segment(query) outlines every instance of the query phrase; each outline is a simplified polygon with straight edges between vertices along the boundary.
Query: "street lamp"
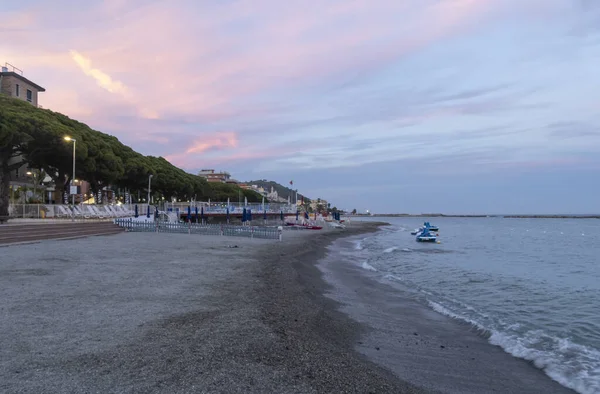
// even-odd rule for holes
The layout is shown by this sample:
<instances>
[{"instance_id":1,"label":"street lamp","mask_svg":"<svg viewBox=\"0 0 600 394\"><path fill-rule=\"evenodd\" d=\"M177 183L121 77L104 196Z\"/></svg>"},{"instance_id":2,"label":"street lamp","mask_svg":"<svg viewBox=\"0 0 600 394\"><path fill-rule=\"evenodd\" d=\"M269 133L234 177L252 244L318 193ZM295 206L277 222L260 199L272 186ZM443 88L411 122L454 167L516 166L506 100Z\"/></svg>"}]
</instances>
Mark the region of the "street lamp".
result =
<instances>
[{"instance_id":1,"label":"street lamp","mask_svg":"<svg viewBox=\"0 0 600 394\"><path fill-rule=\"evenodd\" d=\"M151 180L153 176L153 174L150 174L149 177L148 183L149 181L148 188L148 204L150 204L151 187Z\"/></svg>"},{"instance_id":2,"label":"street lamp","mask_svg":"<svg viewBox=\"0 0 600 394\"><path fill-rule=\"evenodd\" d=\"M37 190L38 174L35 173L30 170L26 172L27 175L33 178L34 192L34 197L37 196Z\"/></svg>"},{"instance_id":3,"label":"street lamp","mask_svg":"<svg viewBox=\"0 0 600 394\"><path fill-rule=\"evenodd\" d=\"M73 141L73 163L72 176L70 186L74 186L75 175L76 155L76 139L74 139L68 136L64 136L64 140L69 142ZM72 200L73 208L75 207L75 194L70 190L72 196ZM73 210L72 217L72 221L74 221L75 213Z\"/></svg>"}]
</instances>

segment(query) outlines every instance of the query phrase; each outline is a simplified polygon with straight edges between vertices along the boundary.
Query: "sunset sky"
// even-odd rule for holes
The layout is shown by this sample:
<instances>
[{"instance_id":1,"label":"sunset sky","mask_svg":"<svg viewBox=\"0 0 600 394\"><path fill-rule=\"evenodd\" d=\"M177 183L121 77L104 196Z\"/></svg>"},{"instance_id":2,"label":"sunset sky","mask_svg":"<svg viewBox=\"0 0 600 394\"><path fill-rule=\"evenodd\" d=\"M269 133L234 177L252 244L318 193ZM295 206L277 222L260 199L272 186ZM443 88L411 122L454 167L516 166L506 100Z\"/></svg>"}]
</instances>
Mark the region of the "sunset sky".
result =
<instances>
[{"instance_id":1,"label":"sunset sky","mask_svg":"<svg viewBox=\"0 0 600 394\"><path fill-rule=\"evenodd\" d=\"M46 88L39 101L43 107L67 114L117 138L141 153L162 156L191 173L203 168L227 170L240 181L265 178L287 184L291 181L308 196L325 198L341 208L387 212L504 213L600 213L600 0L178 0L162 1L140 0L22 0L3 3L0 13L0 63L9 62L24 71L24 76Z\"/></svg>"}]
</instances>

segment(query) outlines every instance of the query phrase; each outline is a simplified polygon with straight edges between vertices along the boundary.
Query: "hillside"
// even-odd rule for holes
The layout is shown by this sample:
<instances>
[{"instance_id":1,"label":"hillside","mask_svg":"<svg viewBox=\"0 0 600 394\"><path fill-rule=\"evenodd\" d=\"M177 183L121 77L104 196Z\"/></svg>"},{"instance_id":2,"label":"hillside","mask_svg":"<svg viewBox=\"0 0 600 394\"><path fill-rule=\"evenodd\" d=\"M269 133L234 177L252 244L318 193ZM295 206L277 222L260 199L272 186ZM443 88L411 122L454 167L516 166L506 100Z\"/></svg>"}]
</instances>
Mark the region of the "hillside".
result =
<instances>
[{"instance_id":1,"label":"hillside","mask_svg":"<svg viewBox=\"0 0 600 394\"><path fill-rule=\"evenodd\" d=\"M295 189L285 186L273 181L269 181L265 179L260 180L254 180L245 182L246 184L251 185L256 185L262 187L266 190L270 192L272 186L278 194L278 196L287 199L289 195L291 201L294 201L295 197ZM304 197L304 201L308 203L312 200L306 196L304 196L301 193L298 193L298 200L300 200Z\"/></svg>"},{"instance_id":2,"label":"hillside","mask_svg":"<svg viewBox=\"0 0 600 394\"><path fill-rule=\"evenodd\" d=\"M72 171L73 139L76 140L76 178L89 182L95 195L105 185L129 190L132 196L136 196L139 190L143 196L147 190L149 174L152 174L152 195L156 198L187 200L194 198L198 200L225 200L229 198L237 200L240 192L250 202L260 202L261 196L257 193L231 185L209 183L201 177L189 173L173 165L162 157L145 156L124 145L115 137L92 129L87 125L72 119L62 114L45 109L37 108L22 100L0 95L0 217L7 217L10 192L9 184L11 172L25 165L32 169L42 170L52 178L58 191L64 190L73 176ZM71 141L65 141L65 137L70 137Z\"/></svg>"}]
</instances>

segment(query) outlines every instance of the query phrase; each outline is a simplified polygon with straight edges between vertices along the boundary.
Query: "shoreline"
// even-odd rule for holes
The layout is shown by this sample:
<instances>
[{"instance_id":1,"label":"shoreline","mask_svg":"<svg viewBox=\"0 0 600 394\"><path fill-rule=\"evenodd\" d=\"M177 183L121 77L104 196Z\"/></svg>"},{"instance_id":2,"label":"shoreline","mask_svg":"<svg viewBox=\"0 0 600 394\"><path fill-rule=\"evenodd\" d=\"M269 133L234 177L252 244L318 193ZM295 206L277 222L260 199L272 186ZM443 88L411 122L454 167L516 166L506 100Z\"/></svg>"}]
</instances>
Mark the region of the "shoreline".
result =
<instances>
[{"instance_id":1,"label":"shoreline","mask_svg":"<svg viewBox=\"0 0 600 394\"><path fill-rule=\"evenodd\" d=\"M301 360L290 359L285 368L291 372L308 377L317 392L362 392L424 393L424 390L400 379L385 368L380 367L355 350L355 344L366 332L364 326L338 310L340 306L337 302L324 296L324 292L329 288L317 266L318 261L325 257L329 245L336 240L350 236L375 232L380 226L388 224L370 222L352 226L341 232L330 231L320 234L310 234L297 241L279 245L287 252L270 257L266 256L263 262L263 278L269 285L262 294L261 311L262 318L278 336L277 345L271 348L270 352L285 358L285 354L294 353L304 354ZM286 261L281 261L280 257L285 257Z\"/></svg>"},{"instance_id":2,"label":"shoreline","mask_svg":"<svg viewBox=\"0 0 600 394\"><path fill-rule=\"evenodd\" d=\"M367 327L366 334L355 345L355 349L372 361L393 372L396 377L432 392L472 393L495 392L536 393L540 392L567 393L575 392L554 380L530 361L512 356L500 347L489 342L489 337L472 325L440 313L421 303L409 289L403 290L399 283L382 281L378 274L367 267L359 266L359 262L349 262L347 256L335 254L341 249L352 247L359 236L337 239L328 257L318 264L327 278L331 290L325 295L342 305L341 311Z\"/></svg>"},{"instance_id":3,"label":"shoreline","mask_svg":"<svg viewBox=\"0 0 600 394\"><path fill-rule=\"evenodd\" d=\"M559 214L555 215L505 215L491 214L487 215L483 214L477 215L463 215L441 214L373 214L369 215L347 215L351 218L360 218L364 217L369 218L384 218L388 217L399 218L406 218L404 217L413 218L490 218L513 219L600 219L600 215L593 214L585 215L563 215Z\"/></svg>"}]
</instances>

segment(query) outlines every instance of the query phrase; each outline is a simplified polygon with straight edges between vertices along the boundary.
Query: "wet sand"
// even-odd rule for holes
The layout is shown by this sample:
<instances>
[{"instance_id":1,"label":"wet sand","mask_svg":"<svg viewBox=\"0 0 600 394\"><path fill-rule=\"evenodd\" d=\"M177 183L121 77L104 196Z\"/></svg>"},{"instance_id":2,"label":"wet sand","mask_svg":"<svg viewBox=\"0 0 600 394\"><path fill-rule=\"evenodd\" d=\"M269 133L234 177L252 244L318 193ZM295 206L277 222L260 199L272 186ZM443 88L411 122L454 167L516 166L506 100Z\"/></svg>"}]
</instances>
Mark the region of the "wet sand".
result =
<instances>
[{"instance_id":1,"label":"wet sand","mask_svg":"<svg viewBox=\"0 0 600 394\"><path fill-rule=\"evenodd\" d=\"M368 332L356 342L356 349L373 361L391 371L399 378L430 391L455 393L574 393L550 378L528 361L515 358L498 347L490 344L485 333L471 325L439 314L416 299L415 294L395 283L379 280L379 275L360 266L358 262L350 263L347 257L335 252L354 245L350 239L342 239L335 242L328 257L319 264L328 282L332 284L327 291L326 295L340 303L340 310L369 328Z\"/></svg>"},{"instance_id":2,"label":"wet sand","mask_svg":"<svg viewBox=\"0 0 600 394\"><path fill-rule=\"evenodd\" d=\"M0 261L0 392L15 393L238 393L327 393L331 392L386 393L453 392L471 380L471 364L463 363L452 371L444 354L431 349L429 364L423 364L424 357L415 358L417 347L401 351L378 343L380 359L367 351L376 342L379 328L351 319L342 305L322 293L342 294L324 281L316 263L325 256L325 246L341 236L376 230L375 223L353 223L346 231L285 231L283 242L228 237L137 233L64 241L52 241L4 248ZM543 392L559 392L560 387L546 384L551 381L533 367L495 351L493 346L481 342L482 351L492 355L479 361L488 367L477 369L477 382L489 382L489 389L478 392L512 392L524 383ZM437 344L439 332L434 326L451 320L442 316L426 319L410 309L414 307L399 299L392 305L406 322L414 321L425 340ZM370 296L375 291L364 276L353 284L349 279L362 277L352 275L339 278ZM511 381L523 366L532 380ZM469 351L456 346L458 357L469 358ZM495 374L498 364L513 365ZM440 380L436 387L425 384L432 379ZM478 337L461 327L464 336ZM460 376L446 376L457 370Z\"/></svg>"}]
</instances>

